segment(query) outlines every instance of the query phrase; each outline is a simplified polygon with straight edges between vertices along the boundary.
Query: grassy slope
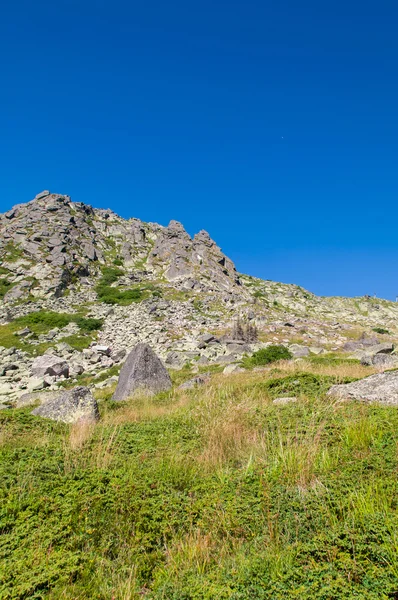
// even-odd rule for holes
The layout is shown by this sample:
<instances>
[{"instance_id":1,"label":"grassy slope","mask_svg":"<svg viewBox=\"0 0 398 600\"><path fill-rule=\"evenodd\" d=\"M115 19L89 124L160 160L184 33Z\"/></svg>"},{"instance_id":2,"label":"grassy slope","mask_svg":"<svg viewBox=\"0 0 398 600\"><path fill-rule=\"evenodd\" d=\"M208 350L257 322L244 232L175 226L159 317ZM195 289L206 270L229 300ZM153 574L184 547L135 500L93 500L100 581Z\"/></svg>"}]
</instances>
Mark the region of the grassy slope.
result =
<instances>
[{"instance_id":1,"label":"grassy slope","mask_svg":"<svg viewBox=\"0 0 398 600\"><path fill-rule=\"evenodd\" d=\"M397 409L353 403L336 404L323 394L332 381L367 375L370 369L354 364L325 365L305 363L300 367L283 364L277 368L227 377L215 375L211 383L196 391L172 393L115 406L106 397L101 404L102 419L96 426L78 425L71 427L36 418L25 409L0 413L0 520L0 599L165 599L169 600L208 599L377 599L398 598L398 529L396 485L398 414ZM273 406L272 397L294 393L300 398L295 405Z\"/></svg>"}]
</instances>

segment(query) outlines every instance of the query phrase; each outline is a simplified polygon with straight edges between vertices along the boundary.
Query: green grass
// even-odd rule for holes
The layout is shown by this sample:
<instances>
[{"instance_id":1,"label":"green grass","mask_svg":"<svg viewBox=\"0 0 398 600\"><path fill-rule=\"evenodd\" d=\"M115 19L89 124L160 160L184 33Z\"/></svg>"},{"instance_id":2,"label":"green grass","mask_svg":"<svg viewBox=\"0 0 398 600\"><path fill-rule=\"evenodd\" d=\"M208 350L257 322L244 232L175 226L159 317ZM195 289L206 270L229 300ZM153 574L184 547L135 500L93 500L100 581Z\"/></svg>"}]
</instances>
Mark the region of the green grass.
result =
<instances>
[{"instance_id":1,"label":"green grass","mask_svg":"<svg viewBox=\"0 0 398 600\"><path fill-rule=\"evenodd\" d=\"M7 262L15 262L21 259L25 259L27 263L28 262L32 262L28 259L26 259L26 255L21 247L16 245L11 242L8 242L3 249L1 259Z\"/></svg>"},{"instance_id":2,"label":"green grass","mask_svg":"<svg viewBox=\"0 0 398 600\"><path fill-rule=\"evenodd\" d=\"M0 412L0 597L9 600L37 599L160 600L287 600L387 600L397 597L398 581L397 445L398 415L396 408L353 403L335 404L323 393L335 378L312 373L282 373L268 381L259 373L247 373L229 378L216 374L213 382L189 393L173 392L124 404L104 400L101 405L101 421L95 426L68 426L33 417L27 409ZM291 393L299 380L300 396L299 402L282 407L271 404L275 393Z\"/></svg>"},{"instance_id":3,"label":"green grass","mask_svg":"<svg viewBox=\"0 0 398 600\"><path fill-rule=\"evenodd\" d=\"M0 299L4 298L5 294L10 290L11 290L14 284L13 284L6 278L2 277L1 279L0 277Z\"/></svg>"},{"instance_id":4,"label":"green grass","mask_svg":"<svg viewBox=\"0 0 398 600\"><path fill-rule=\"evenodd\" d=\"M324 365L335 366L347 364L360 364L360 361L357 359L347 358L346 356L333 353L328 353L320 355L313 355L306 358L306 360L315 365Z\"/></svg>"},{"instance_id":5,"label":"green grass","mask_svg":"<svg viewBox=\"0 0 398 600\"><path fill-rule=\"evenodd\" d=\"M32 331L35 337L41 334L44 334L54 328L62 328L73 322L77 324L80 330L80 334L69 336L62 339L76 349L80 350L89 346L90 343L94 337L95 332L102 327L103 321L99 319L87 318L77 314L57 313L49 311L37 311L17 318L8 324L0 326L0 345L7 348L14 347L24 350L33 354L41 354L53 344L49 343L38 344L32 344L30 340L16 335L16 332L26 327Z\"/></svg>"},{"instance_id":6,"label":"green grass","mask_svg":"<svg viewBox=\"0 0 398 600\"><path fill-rule=\"evenodd\" d=\"M157 297L161 297L161 290L152 284L147 284L139 286L135 285L128 289L124 289L110 285L115 282L123 275L123 271L114 267L103 267L102 272L102 276L96 287L97 294L100 301L112 305L128 306L134 302L139 302L151 296Z\"/></svg>"}]
</instances>

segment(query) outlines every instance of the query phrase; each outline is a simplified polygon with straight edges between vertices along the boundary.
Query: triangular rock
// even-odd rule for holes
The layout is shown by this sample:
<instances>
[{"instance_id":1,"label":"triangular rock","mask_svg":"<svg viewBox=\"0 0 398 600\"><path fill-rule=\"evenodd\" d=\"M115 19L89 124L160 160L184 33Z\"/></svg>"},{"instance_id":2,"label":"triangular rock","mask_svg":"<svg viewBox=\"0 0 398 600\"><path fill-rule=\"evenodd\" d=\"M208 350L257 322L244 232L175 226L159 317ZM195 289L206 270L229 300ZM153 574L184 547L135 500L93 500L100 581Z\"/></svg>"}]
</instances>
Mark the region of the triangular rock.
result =
<instances>
[{"instance_id":1,"label":"triangular rock","mask_svg":"<svg viewBox=\"0 0 398 600\"><path fill-rule=\"evenodd\" d=\"M148 393L156 393L170 389L172 384L169 374L161 361L151 348L146 343L139 343L133 349L128 356L121 370L116 390L113 396L113 400L121 401L130 398L138 390L142 390Z\"/></svg>"}]
</instances>

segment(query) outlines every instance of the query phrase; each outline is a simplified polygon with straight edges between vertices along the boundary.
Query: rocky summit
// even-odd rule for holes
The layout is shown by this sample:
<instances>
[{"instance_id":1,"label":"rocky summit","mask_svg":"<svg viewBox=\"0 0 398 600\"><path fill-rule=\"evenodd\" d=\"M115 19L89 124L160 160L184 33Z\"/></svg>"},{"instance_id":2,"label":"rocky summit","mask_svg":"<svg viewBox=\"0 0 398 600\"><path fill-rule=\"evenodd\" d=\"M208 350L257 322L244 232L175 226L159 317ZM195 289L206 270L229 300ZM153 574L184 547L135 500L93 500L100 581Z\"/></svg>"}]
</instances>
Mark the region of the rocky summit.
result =
<instances>
[{"instance_id":1,"label":"rocky summit","mask_svg":"<svg viewBox=\"0 0 398 600\"><path fill-rule=\"evenodd\" d=\"M283 344L296 360L327 352L342 352L383 369L396 364L393 344L397 331L398 304L369 296L358 298L320 298L296 285L277 283L238 273L234 264L204 229L191 237L180 223L173 220L166 226L144 222L136 218L123 219L111 210L93 208L90 204L73 202L69 196L43 191L28 203L18 203L0 217L0 403L13 404L24 394L33 394L46 388L53 392L66 382L77 385L82 377L90 377L94 386L116 375L125 358L136 344L141 342L148 343L169 369L179 369L189 364L194 370L210 363L227 366L232 373L242 357L270 344ZM373 349L382 343L387 343L388 354Z\"/></svg>"}]
</instances>

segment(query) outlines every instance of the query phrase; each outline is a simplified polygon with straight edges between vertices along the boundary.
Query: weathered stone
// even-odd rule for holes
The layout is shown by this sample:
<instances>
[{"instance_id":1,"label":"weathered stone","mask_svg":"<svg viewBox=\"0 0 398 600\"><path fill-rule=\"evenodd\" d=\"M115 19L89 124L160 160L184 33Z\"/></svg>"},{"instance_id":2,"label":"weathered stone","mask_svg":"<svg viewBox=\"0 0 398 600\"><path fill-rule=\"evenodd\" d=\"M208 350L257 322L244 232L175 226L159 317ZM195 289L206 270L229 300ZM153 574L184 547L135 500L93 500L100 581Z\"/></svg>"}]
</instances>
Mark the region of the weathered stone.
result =
<instances>
[{"instance_id":1,"label":"weathered stone","mask_svg":"<svg viewBox=\"0 0 398 600\"><path fill-rule=\"evenodd\" d=\"M45 378L34 377L29 380L27 388L29 392L32 392L43 389L49 385L45 380Z\"/></svg>"},{"instance_id":2,"label":"weathered stone","mask_svg":"<svg viewBox=\"0 0 398 600\"><path fill-rule=\"evenodd\" d=\"M172 385L170 377L167 371L161 361L147 344L139 343L133 349L128 356L120 372L118 383L113 399L118 401L127 399L133 396L136 391L142 391L148 393L156 393L170 389Z\"/></svg>"},{"instance_id":3,"label":"weathered stone","mask_svg":"<svg viewBox=\"0 0 398 600\"><path fill-rule=\"evenodd\" d=\"M189 389L193 389L204 384L208 382L210 378L210 374L204 374L197 376L181 384L178 388L179 389L184 390Z\"/></svg>"},{"instance_id":4,"label":"weathered stone","mask_svg":"<svg viewBox=\"0 0 398 600\"><path fill-rule=\"evenodd\" d=\"M223 371L223 374L228 375L228 374L244 372L246 370L245 369L236 364L230 364L226 366Z\"/></svg>"},{"instance_id":5,"label":"weathered stone","mask_svg":"<svg viewBox=\"0 0 398 600\"><path fill-rule=\"evenodd\" d=\"M289 346L289 350L292 354L294 358L298 358L305 357L310 355L310 350L309 348L305 346L301 346L297 344L291 344L293 345Z\"/></svg>"},{"instance_id":6,"label":"weathered stone","mask_svg":"<svg viewBox=\"0 0 398 600\"><path fill-rule=\"evenodd\" d=\"M73 389L62 392L54 398L43 404L32 411L32 414L53 420L68 423L75 423L79 421L97 421L99 418L99 413L97 403L93 397L89 388L85 387L78 387Z\"/></svg>"},{"instance_id":7,"label":"weathered stone","mask_svg":"<svg viewBox=\"0 0 398 600\"><path fill-rule=\"evenodd\" d=\"M16 400L15 405L16 408L21 408L27 406L33 405L37 403L43 404L59 396L60 392L40 391L35 391L37 392L25 393L23 394Z\"/></svg>"},{"instance_id":8,"label":"weathered stone","mask_svg":"<svg viewBox=\"0 0 398 600\"><path fill-rule=\"evenodd\" d=\"M309 349L312 354L319 355L323 353L324 353L324 349L320 347L315 346L311 346Z\"/></svg>"},{"instance_id":9,"label":"weathered stone","mask_svg":"<svg viewBox=\"0 0 398 600\"><path fill-rule=\"evenodd\" d=\"M126 355L126 350L122 349L121 350L114 352L111 353L111 357L114 362L117 363L118 363L123 360L123 359Z\"/></svg>"},{"instance_id":10,"label":"weathered stone","mask_svg":"<svg viewBox=\"0 0 398 600\"><path fill-rule=\"evenodd\" d=\"M273 404L278 405L286 405L292 403L296 403L297 401L297 397L278 397L273 400Z\"/></svg>"},{"instance_id":11,"label":"weathered stone","mask_svg":"<svg viewBox=\"0 0 398 600\"><path fill-rule=\"evenodd\" d=\"M216 357L215 362L221 364L229 364L235 362L236 362L236 357L232 354L224 354L226 355L221 355Z\"/></svg>"},{"instance_id":12,"label":"weathered stone","mask_svg":"<svg viewBox=\"0 0 398 600\"><path fill-rule=\"evenodd\" d=\"M398 356L393 354L387 354L381 353L379 354L371 355L366 354L362 356L360 361L362 365L367 366L373 366L384 367L386 368L395 366L398 362Z\"/></svg>"},{"instance_id":13,"label":"weathered stone","mask_svg":"<svg viewBox=\"0 0 398 600\"><path fill-rule=\"evenodd\" d=\"M398 405L398 371L391 371L370 376L361 380L346 384L335 385L330 388L328 395L343 399L353 399L368 402L376 402L388 405Z\"/></svg>"},{"instance_id":14,"label":"weathered stone","mask_svg":"<svg viewBox=\"0 0 398 600\"><path fill-rule=\"evenodd\" d=\"M103 345L95 345L91 347L91 349L92 351L103 355L110 356L111 352L111 348L109 346Z\"/></svg>"},{"instance_id":15,"label":"weathered stone","mask_svg":"<svg viewBox=\"0 0 398 600\"><path fill-rule=\"evenodd\" d=\"M210 334L202 334L198 339L199 341L205 343L203 344L207 344L215 340L216 339L214 335Z\"/></svg>"},{"instance_id":16,"label":"weathered stone","mask_svg":"<svg viewBox=\"0 0 398 600\"><path fill-rule=\"evenodd\" d=\"M30 331L29 327L27 327L21 330L17 331L15 335L19 336L20 337L24 337L31 333L31 329Z\"/></svg>"},{"instance_id":17,"label":"weathered stone","mask_svg":"<svg viewBox=\"0 0 398 600\"><path fill-rule=\"evenodd\" d=\"M366 351L367 354L375 355L378 354L388 354L392 353L394 349L394 345L391 343L386 342L386 343L377 344L369 347Z\"/></svg>"},{"instance_id":18,"label":"weathered stone","mask_svg":"<svg viewBox=\"0 0 398 600\"><path fill-rule=\"evenodd\" d=\"M32 365L32 374L38 377L43 377L46 375L53 375L58 377L62 376L67 377L69 376L69 367L67 362L63 359L56 356L52 355L45 354L35 359Z\"/></svg>"}]
</instances>

